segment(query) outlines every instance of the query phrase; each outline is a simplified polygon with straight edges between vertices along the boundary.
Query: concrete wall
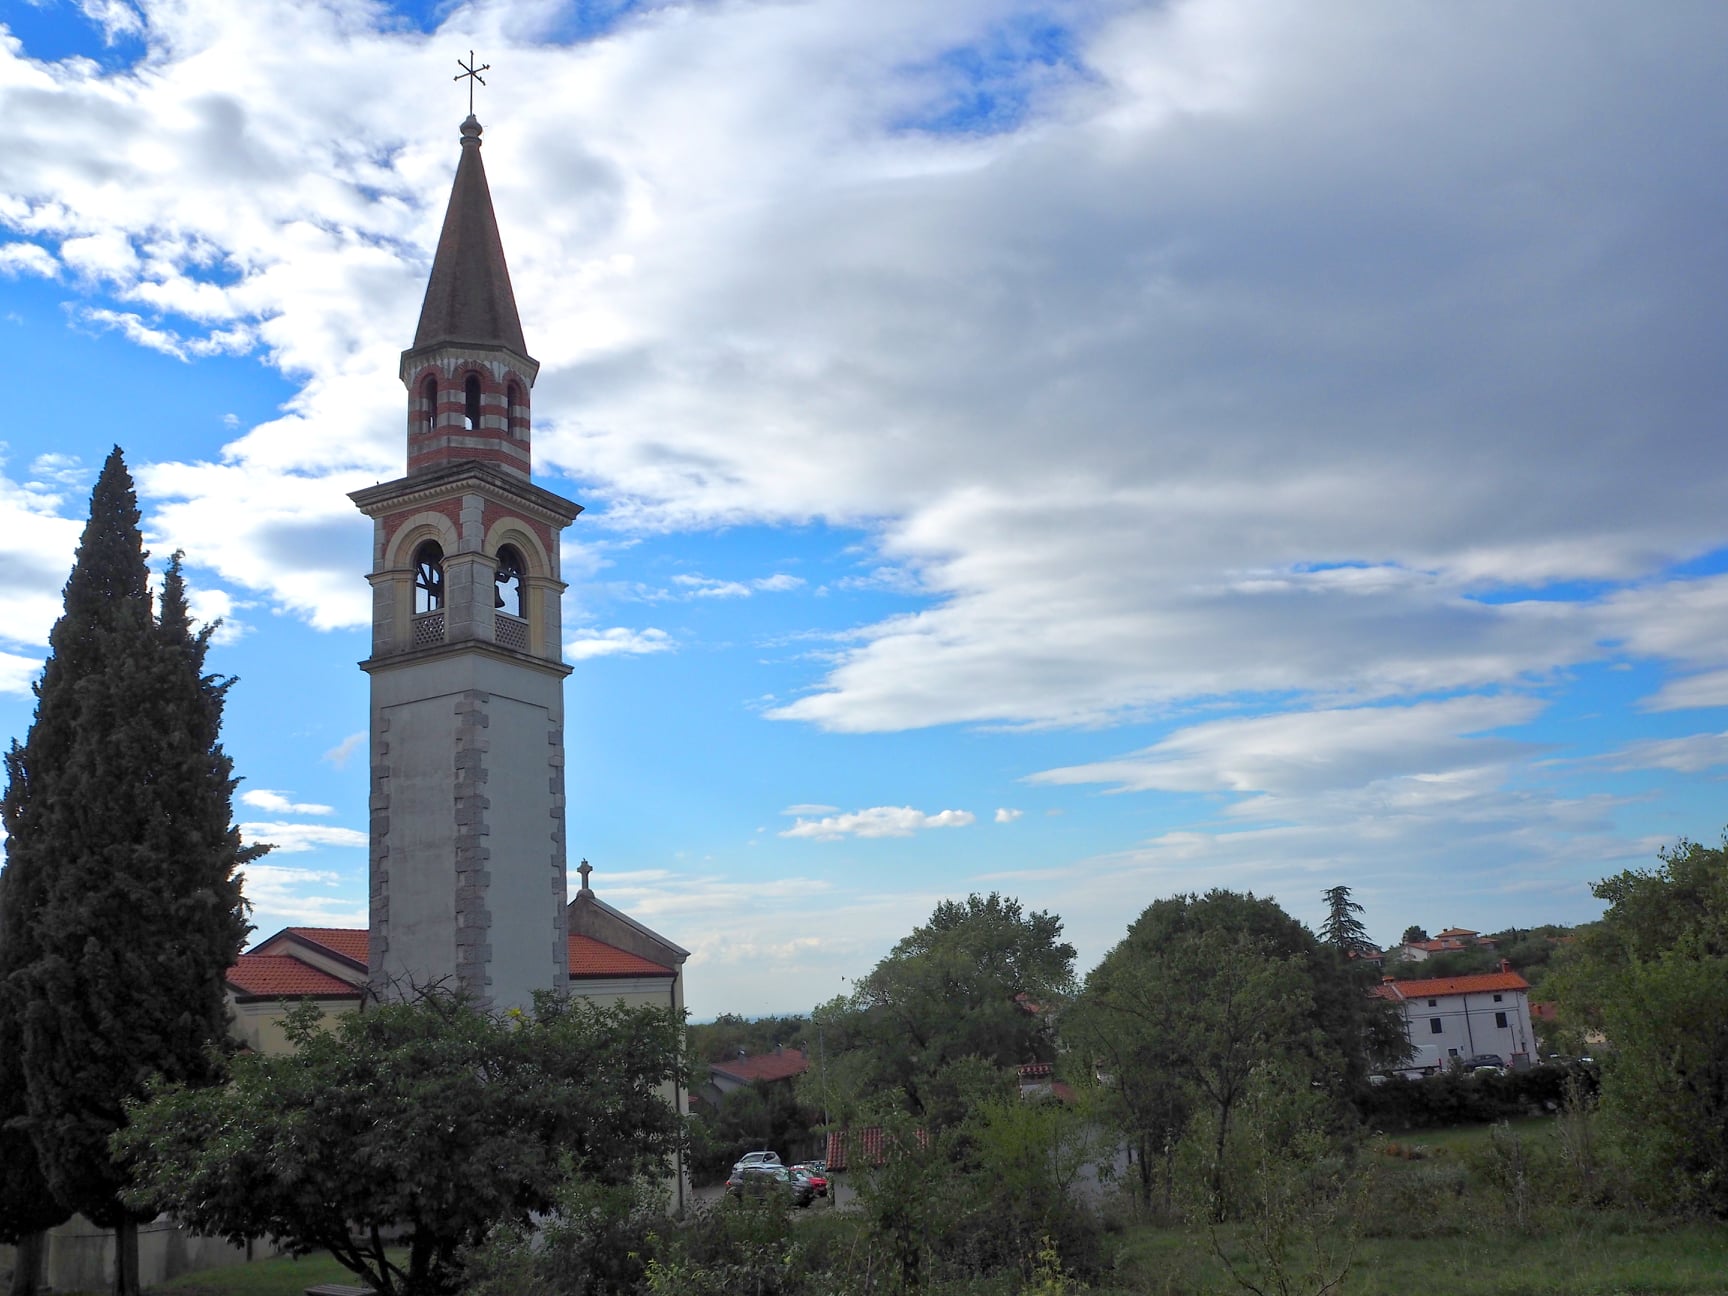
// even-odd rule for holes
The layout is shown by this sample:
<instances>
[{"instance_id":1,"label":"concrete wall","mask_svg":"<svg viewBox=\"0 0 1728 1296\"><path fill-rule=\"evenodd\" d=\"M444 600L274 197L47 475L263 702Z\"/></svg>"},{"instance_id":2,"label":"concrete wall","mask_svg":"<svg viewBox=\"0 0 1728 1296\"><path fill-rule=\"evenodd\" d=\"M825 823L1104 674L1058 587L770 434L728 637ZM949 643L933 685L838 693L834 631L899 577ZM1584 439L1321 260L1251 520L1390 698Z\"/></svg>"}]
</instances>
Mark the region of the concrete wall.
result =
<instances>
[{"instance_id":1,"label":"concrete wall","mask_svg":"<svg viewBox=\"0 0 1728 1296\"><path fill-rule=\"evenodd\" d=\"M1409 1038L1413 1045L1435 1047L1440 1057L1464 1058L1475 1054L1496 1053L1513 1065L1531 1062L1536 1058L1535 1039L1529 1016L1527 993L1519 990L1445 995L1406 999L1403 1004ZM1507 1024L1500 1027L1497 1019L1503 1013Z\"/></svg>"},{"instance_id":2,"label":"concrete wall","mask_svg":"<svg viewBox=\"0 0 1728 1296\"><path fill-rule=\"evenodd\" d=\"M159 1285L188 1272L270 1258L280 1252L268 1241L257 1241L248 1248L231 1246L220 1239L197 1237L165 1219L139 1226L140 1284L146 1288ZM114 1250L113 1232L99 1229L80 1215L50 1232L46 1281L55 1292L103 1292L111 1286ZM16 1254L13 1247L0 1245L0 1289L9 1289Z\"/></svg>"},{"instance_id":3,"label":"concrete wall","mask_svg":"<svg viewBox=\"0 0 1728 1296\"><path fill-rule=\"evenodd\" d=\"M381 993L438 982L460 986L494 1008L527 1007L535 990L562 988L567 976L565 897L562 670L469 646L372 667L373 786L371 942L374 982Z\"/></svg>"}]
</instances>

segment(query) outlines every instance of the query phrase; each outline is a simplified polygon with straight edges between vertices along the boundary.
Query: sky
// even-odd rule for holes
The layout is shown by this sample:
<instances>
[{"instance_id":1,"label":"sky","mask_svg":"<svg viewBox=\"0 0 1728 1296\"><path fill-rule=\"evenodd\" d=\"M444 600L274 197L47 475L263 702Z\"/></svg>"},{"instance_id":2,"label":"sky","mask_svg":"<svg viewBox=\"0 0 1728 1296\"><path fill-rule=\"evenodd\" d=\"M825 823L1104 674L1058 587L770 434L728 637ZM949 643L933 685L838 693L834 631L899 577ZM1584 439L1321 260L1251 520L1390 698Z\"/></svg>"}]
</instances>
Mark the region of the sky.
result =
<instances>
[{"instance_id":1,"label":"sky","mask_svg":"<svg viewBox=\"0 0 1728 1296\"><path fill-rule=\"evenodd\" d=\"M592 862L595 891L685 947L692 1014L798 1012L844 992L943 899L996 890L1062 916L1084 974L1154 899L1218 886L1254 891L1317 926L1325 888L1347 884L1382 944L1412 925L1488 930L1597 917L1590 886L1684 836L1714 843L1728 820L1728 365L1728 8L1713 1L995 0L486 0L467 4L332 0L9 0L0 16L0 331L7 395L0 434L0 735L20 738L97 469L116 443L136 474L151 552L183 550L199 616L221 622L209 665L234 677L225 726L244 834L277 847L246 873L259 938L288 925L365 925L369 525L345 494L404 471L406 394L400 383L468 108L457 59L490 63L476 100L492 194L532 355L536 480L587 507L565 538L569 852Z\"/></svg>"}]
</instances>

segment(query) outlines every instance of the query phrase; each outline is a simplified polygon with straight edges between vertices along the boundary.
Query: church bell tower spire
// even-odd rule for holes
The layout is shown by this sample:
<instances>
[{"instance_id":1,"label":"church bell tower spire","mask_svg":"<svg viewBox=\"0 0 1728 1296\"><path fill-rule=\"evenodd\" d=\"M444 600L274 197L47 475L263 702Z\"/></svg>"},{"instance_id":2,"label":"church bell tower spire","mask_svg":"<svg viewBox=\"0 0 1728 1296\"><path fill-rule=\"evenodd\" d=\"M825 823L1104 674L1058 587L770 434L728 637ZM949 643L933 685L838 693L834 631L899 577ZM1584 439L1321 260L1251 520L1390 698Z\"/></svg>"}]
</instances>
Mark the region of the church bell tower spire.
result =
<instances>
[{"instance_id":1,"label":"church bell tower spire","mask_svg":"<svg viewBox=\"0 0 1728 1296\"><path fill-rule=\"evenodd\" d=\"M564 990L568 982L562 682L571 669L562 660L560 540L581 506L532 483L530 392L539 368L526 347L481 156L481 127L472 113L461 125L461 152L414 339L400 365L408 399L406 475L350 495L374 524L372 654L361 666L371 676L371 800L370 975L374 991L388 997L439 983L495 1007L527 1006L536 990Z\"/></svg>"}]
</instances>

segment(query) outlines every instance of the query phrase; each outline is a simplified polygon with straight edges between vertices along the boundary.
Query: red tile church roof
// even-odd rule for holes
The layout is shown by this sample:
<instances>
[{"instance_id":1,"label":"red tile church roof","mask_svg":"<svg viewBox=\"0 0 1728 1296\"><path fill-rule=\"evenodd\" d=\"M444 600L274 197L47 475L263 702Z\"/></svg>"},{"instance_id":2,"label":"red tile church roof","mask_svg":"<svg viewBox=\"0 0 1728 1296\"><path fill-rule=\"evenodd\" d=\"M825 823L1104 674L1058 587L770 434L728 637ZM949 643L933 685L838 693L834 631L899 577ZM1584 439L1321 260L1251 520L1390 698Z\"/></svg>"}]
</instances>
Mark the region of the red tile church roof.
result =
<instances>
[{"instance_id":1,"label":"red tile church roof","mask_svg":"<svg viewBox=\"0 0 1728 1296\"><path fill-rule=\"evenodd\" d=\"M244 953L228 971L226 980L240 996L278 998L358 996L368 958L369 935L365 929L290 927L280 933L317 946L355 965L361 975L351 981L329 974L288 953ZM571 979L642 977L674 977L675 970L591 937L573 934L569 938L569 967Z\"/></svg>"},{"instance_id":2,"label":"red tile church roof","mask_svg":"<svg viewBox=\"0 0 1728 1296\"><path fill-rule=\"evenodd\" d=\"M358 997L361 991L358 986L315 968L290 955L269 955L245 954L227 971L226 980L241 996L272 998L290 997L337 998Z\"/></svg>"},{"instance_id":3,"label":"red tile church roof","mask_svg":"<svg viewBox=\"0 0 1728 1296\"><path fill-rule=\"evenodd\" d=\"M627 951L588 936L573 934L569 938L569 969L571 978L651 976L670 977L675 975L674 970Z\"/></svg>"}]
</instances>

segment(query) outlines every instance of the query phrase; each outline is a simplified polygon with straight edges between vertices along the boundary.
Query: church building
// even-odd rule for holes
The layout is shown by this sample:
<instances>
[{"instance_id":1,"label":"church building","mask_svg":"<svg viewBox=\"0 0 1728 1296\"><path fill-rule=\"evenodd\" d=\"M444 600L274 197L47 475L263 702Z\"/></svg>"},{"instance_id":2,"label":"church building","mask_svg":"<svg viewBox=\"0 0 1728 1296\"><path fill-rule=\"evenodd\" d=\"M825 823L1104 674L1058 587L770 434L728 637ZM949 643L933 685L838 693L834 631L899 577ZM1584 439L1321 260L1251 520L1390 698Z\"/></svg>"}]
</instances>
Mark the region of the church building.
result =
<instances>
[{"instance_id":1,"label":"church building","mask_svg":"<svg viewBox=\"0 0 1728 1296\"><path fill-rule=\"evenodd\" d=\"M462 124L457 170L413 343L402 355L400 375L407 392L406 475L351 494L372 525L372 653L360 666L371 677L369 930L290 927L253 947L229 973L238 1036L260 1052L283 1047L278 1023L286 1000L312 997L337 1012L437 985L496 1009L528 1006L537 990L683 1009L683 949L595 896L585 860L577 895L567 901L564 713L560 557L561 535L581 506L532 482L531 393L539 365L527 351L481 157L482 126L471 113Z\"/></svg>"}]
</instances>

